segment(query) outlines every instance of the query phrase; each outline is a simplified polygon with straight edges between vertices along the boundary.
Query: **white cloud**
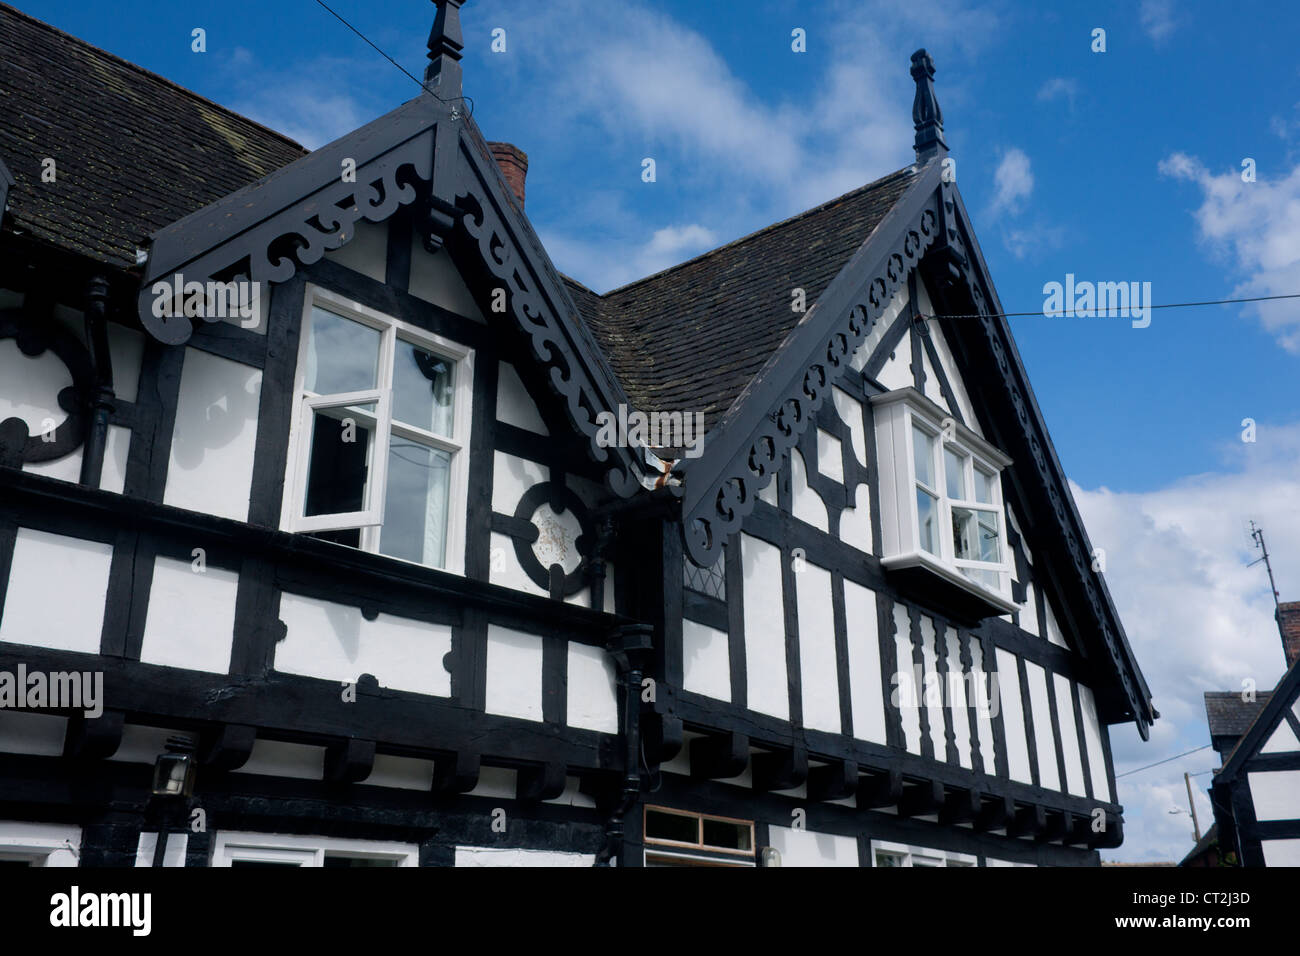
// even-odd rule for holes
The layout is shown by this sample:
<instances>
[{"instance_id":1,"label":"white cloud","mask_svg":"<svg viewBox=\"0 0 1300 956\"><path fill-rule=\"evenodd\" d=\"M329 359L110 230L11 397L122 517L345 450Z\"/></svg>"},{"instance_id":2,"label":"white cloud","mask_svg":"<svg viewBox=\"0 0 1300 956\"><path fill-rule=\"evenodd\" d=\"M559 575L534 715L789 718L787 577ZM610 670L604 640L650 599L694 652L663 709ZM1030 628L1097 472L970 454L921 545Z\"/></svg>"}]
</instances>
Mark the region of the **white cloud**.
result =
<instances>
[{"instance_id":1,"label":"white cloud","mask_svg":"<svg viewBox=\"0 0 1300 956\"><path fill-rule=\"evenodd\" d=\"M1043 102L1050 102L1060 98L1066 98L1072 110L1078 90L1078 81L1073 78L1055 77L1046 81L1037 93L1037 100Z\"/></svg>"},{"instance_id":2,"label":"white cloud","mask_svg":"<svg viewBox=\"0 0 1300 956\"><path fill-rule=\"evenodd\" d=\"M1012 147L1004 153L994 173L995 193L990 205L989 214L991 218L1005 212L1014 214L1019 212L1022 202L1031 195L1034 187L1034 179L1029 158L1021 149Z\"/></svg>"},{"instance_id":3,"label":"white cloud","mask_svg":"<svg viewBox=\"0 0 1300 956\"><path fill-rule=\"evenodd\" d=\"M1272 543L1300 540L1300 424L1273 426L1260 423L1255 444L1236 442L1222 449L1228 469L1182 479L1169 487L1141 494L1072 488L1094 546L1106 550L1106 580L1161 717L1152 727L1150 742L1143 743L1130 725L1111 728L1116 770L1120 774L1209 743L1203 696L1209 690L1240 690L1244 679L1253 679L1260 690L1270 690L1283 673L1284 658L1263 566L1248 566L1260 556L1249 536L1249 520L1256 520ZM1104 854L1107 859L1178 861L1191 849L1190 821L1185 814L1169 815L1171 806L1187 807L1182 772L1199 772L1218 765L1218 755L1204 749L1185 758L1119 779L1119 799L1125 807L1126 833L1124 846ZM1300 597L1300 553L1273 545L1274 568L1282 598ZM1211 778L1207 773L1192 780L1203 832L1213 820L1205 791Z\"/></svg>"},{"instance_id":4,"label":"white cloud","mask_svg":"<svg viewBox=\"0 0 1300 956\"><path fill-rule=\"evenodd\" d=\"M1173 10L1172 0L1143 0L1140 7L1139 16L1142 29L1155 43L1159 44L1173 32L1176 26Z\"/></svg>"},{"instance_id":5,"label":"white cloud","mask_svg":"<svg viewBox=\"0 0 1300 956\"><path fill-rule=\"evenodd\" d=\"M1064 241L1065 233L1064 227L1044 225L1040 222L1030 226L1011 228L1005 231L1002 236L1004 246L1016 259L1023 260L1042 252L1060 248Z\"/></svg>"},{"instance_id":6,"label":"white cloud","mask_svg":"<svg viewBox=\"0 0 1300 956\"><path fill-rule=\"evenodd\" d=\"M1200 237L1217 254L1227 260L1244 278L1231 294L1235 297L1293 294L1300 291L1300 164L1278 178L1268 178L1266 173L1257 171L1257 182L1242 182L1241 170L1212 175L1198 159L1176 152L1158 164L1161 174L1196 184L1202 191L1202 204L1194 213ZM1293 299L1276 302L1254 303L1248 306L1289 352L1300 353L1300 319Z\"/></svg>"}]
</instances>

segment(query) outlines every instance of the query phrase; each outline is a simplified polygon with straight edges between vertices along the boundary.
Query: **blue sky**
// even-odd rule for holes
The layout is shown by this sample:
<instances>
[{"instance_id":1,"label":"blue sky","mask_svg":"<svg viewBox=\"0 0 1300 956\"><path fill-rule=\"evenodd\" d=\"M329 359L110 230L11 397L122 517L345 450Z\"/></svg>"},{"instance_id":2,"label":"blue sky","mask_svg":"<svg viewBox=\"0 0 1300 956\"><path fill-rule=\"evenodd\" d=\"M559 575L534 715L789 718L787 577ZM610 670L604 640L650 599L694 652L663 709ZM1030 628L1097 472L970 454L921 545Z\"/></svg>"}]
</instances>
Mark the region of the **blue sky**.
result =
<instances>
[{"instance_id":1,"label":"blue sky","mask_svg":"<svg viewBox=\"0 0 1300 956\"><path fill-rule=\"evenodd\" d=\"M1155 303L1300 292L1300 71L1292 51L1300 16L1294 3L1259 3L1238 14L1220 4L1157 0L1078 4L750 0L746 2L472 0L464 6L466 91L487 137L513 141L530 155L527 210L558 268L601 291L674 264L911 163L909 55L920 46L930 50L959 184L1007 311L1041 310L1044 283L1065 279L1150 282ZM1252 517L1268 531L1283 598L1300 598L1300 392L1300 300L1264 307L1234 306L1158 311L1145 330L1118 318L1015 318L1012 329L1094 542L1108 551L1107 579L1164 717L1148 745L1120 727L1113 734L1121 771L1206 743L1202 691L1238 687L1243 678L1271 688L1283 663L1262 569L1244 567L1253 557L1245 526ZM192 2L19 0L19 8L316 147L411 98L416 86L311 0ZM1166 812L1184 801L1181 773L1213 765L1209 751L1124 780L1129 838L1118 859L1177 858L1189 847L1186 819ZM420 75L434 6L421 0L332 0L331 4L411 72ZM642 158L656 158L657 183L641 182ZM207 30L207 53L190 51L194 27ZM490 52L491 29L506 30L506 53ZM806 30L807 53L791 52L791 30ZM1241 441L1243 418L1257 421L1257 442ZM1106 52L1092 52L1093 29L1106 30ZM1255 160L1256 182L1241 181L1241 162Z\"/></svg>"}]
</instances>

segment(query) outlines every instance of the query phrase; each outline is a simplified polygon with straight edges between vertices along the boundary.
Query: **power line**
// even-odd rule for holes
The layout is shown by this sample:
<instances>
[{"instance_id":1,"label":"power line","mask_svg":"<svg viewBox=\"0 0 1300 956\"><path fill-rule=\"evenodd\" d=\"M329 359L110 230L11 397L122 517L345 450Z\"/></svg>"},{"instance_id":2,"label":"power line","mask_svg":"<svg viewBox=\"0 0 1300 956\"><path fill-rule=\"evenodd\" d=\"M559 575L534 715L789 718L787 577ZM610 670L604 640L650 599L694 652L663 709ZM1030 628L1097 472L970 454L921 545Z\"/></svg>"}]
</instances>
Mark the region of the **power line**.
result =
<instances>
[{"instance_id":1,"label":"power line","mask_svg":"<svg viewBox=\"0 0 1300 956\"><path fill-rule=\"evenodd\" d=\"M1246 303L1300 298L1300 293L1292 294L1251 297L1149 305L1144 307L1148 309L1163 309ZM1022 317L1037 316L1057 318L1072 314L1064 311L1056 311L1049 313L1042 310L1028 312L996 313L962 315L958 314L941 316L933 315L922 315L927 319L949 318L954 319L970 319L1000 317ZM1094 312L1101 311L1095 308L1081 311Z\"/></svg>"},{"instance_id":2,"label":"power line","mask_svg":"<svg viewBox=\"0 0 1300 956\"><path fill-rule=\"evenodd\" d=\"M408 71L342 16L330 7L322 0L315 0L319 5L328 12L409 78L424 90L443 102L447 102L423 82ZM462 96L455 99L467 101L469 105L469 114L473 115L473 99L467 96Z\"/></svg>"},{"instance_id":3,"label":"power line","mask_svg":"<svg viewBox=\"0 0 1300 956\"><path fill-rule=\"evenodd\" d=\"M1116 779L1133 774L1170 762L1211 747L1211 743L1202 746L1174 756L1155 762L1155 763L1116 775Z\"/></svg>"}]
</instances>

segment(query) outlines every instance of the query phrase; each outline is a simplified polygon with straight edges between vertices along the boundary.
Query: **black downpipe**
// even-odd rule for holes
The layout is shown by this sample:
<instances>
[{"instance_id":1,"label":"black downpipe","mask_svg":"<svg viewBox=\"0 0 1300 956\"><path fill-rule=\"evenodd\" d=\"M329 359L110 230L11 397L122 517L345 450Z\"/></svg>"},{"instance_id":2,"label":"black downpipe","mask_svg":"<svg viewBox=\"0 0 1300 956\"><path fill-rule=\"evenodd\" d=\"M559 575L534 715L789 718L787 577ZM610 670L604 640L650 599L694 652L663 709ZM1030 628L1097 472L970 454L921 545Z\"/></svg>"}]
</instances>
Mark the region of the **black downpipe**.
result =
<instances>
[{"instance_id":1,"label":"black downpipe","mask_svg":"<svg viewBox=\"0 0 1300 956\"><path fill-rule=\"evenodd\" d=\"M640 699L645 660L653 646L652 637L653 629L648 623L619 626L605 648L614 659L623 692L623 739L625 746L625 768L619 800L606 825L606 841L596 858L594 866L607 867L621 854L624 837L624 822L639 800L642 783L640 771L641 736L640 731Z\"/></svg>"},{"instance_id":2,"label":"black downpipe","mask_svg":"<svg viewBox=\"0 0 1300 956\"><path fill-rule=\"evenodd\" d=\"M96 275L89 282L85 315L86 336L90 351L94 380L89 398L90 412L80 472L80 484L87 487L98 488L101 482L109 416L115 409L115 396L111 358L108 340L106 316L110 285L104 276Z\"/></svg>"}]
</instances>

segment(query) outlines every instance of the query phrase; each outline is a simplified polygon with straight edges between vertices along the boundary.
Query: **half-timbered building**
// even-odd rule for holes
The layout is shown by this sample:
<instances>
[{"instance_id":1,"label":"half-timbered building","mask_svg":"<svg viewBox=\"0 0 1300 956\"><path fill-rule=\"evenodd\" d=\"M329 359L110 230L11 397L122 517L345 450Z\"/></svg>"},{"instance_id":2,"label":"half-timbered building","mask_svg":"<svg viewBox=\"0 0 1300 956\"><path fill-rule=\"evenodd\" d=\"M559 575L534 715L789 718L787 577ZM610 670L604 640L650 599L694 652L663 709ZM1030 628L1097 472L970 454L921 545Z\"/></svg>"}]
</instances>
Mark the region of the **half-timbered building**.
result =
<instances>
[{"instance_id":1,"label":"half-timbered building","mask_svg":"<svg viewBox=\"0 0 1300 956\"><path fill-rule=\"evenodd\" d=\"M776 865L918 866L1091 864L1123 838L1107 728L1131 720L1144 735L1156 712L1100 573L952 175L928 55L912 56L916 162L821 206L603 296L558 273L524 213L525 154L483 138L462 94L460 0L438 0L423 94L357 131L314 151L0 4L0 181L7 195L0 250L0 857L49 865Z\"/></svg>"},{"instance_id":2,"label":"half-timbered building","mask_svg":"<svg viewBox=\"0 0 1300 956\"><path fill-rule=\"evenodd\" d=\"M1253 867L1300 866L1300 601L1279 604L1277 618L1288 670L1272 692L1206 692L1205 697L1212 747L1222 758L1222 766L1215 772L1210 791L1220 858L1231 864Z\"/></svg>"}]
</instances>

